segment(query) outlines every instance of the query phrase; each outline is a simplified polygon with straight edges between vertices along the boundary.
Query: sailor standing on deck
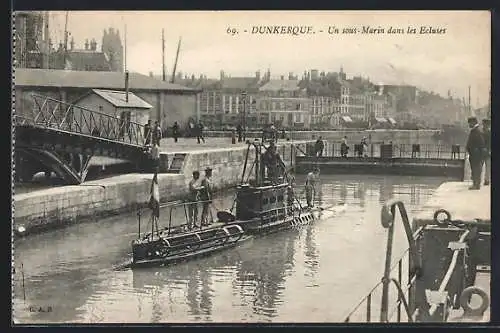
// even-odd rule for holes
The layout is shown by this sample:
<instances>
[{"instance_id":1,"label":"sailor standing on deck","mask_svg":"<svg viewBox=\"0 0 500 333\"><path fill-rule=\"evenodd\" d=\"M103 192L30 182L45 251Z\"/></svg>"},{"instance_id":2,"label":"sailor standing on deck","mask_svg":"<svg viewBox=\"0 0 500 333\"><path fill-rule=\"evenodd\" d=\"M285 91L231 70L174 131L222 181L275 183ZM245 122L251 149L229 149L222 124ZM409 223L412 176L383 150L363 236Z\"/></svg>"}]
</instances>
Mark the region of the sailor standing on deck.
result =
<instances>
[{"instance_id":1,"label":"sailor standing on deck","mask_svg":"<svg viewBox=\"0 0 500 333\"><path fill-rule=\"evenodd\" d=\"M282 174L284 170L284 164L281 157L277 151L277 148L274 142L275 141L271 141L269 146L265 152L262 157L263 162L267 169L268 177L272 182L277 183L279 178Z\"/></svg>"},{"instance_id":2,"label":"sailor standing on deck","mask_svg":"<svg viewBox=\"0 0 500 333\"><path fill-rule=\"evenodd\" d=\"M313 171L308 173L305 184L306 199L308 207L312 207L314 206L313 201L314 194L316 193L316 189L315 186L319 179L319 172L320 174L319 168L316 167Z\"/></svg>"},{"instance_id":3,"label":"sailor standing on deck","mask_svg":"<svg viewBox=\"0 0 500 333\"><path fill-rule=\"evenodd\" d=\"M190 203L189 202L188 209L189 223L188 228L191 229L197 226L198 212L198 204L200 193L201 188L198 183L199 181L199 175L200 177L199 171L194 171L192 180L189 183L189 195L188 199Z\"/></svg>"},{"instance_id":4,"label":"sailor standing on deck","mask_svg":"<svg viewBox=\"0 0 500 333\"><path fill-rule=\"evenodd\" d=\"M482 166L484 160L485 152L486 148L482 131L480 130L478 121L476 117L468 117L468 123L470 130L470 132L467 140L466 149L469 156L469 160L471 169L471 173L473 184L468 190L476 190L480 189Z\"/></svg>"},{"instance_id":5,"label":"sailor standing on deck","mask_svg":"<svg viewBox=\"0 0 500 333\"><path fill-rule=\"evenodd\" d=\"M212 179L211 181L212 174L212 170L209 166L205 170L205 177L201 184L200 195L200 199L203 203L201 222L202 225L208 225L212 222L209 221L210 207L209 207L212 202Z\"/></svg>"}]
</instances>

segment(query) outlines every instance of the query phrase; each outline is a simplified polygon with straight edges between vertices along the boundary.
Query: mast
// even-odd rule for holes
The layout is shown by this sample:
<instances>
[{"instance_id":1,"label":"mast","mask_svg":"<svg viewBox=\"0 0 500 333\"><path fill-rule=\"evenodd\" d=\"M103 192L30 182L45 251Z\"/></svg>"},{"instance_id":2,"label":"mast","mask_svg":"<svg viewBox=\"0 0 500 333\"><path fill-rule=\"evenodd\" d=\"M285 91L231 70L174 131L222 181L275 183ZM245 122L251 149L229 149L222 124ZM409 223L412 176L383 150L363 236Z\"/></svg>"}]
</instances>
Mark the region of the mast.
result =
<instances>
[{"instance_id":1,"label":"mast","mask_svg":"<svg viewBox=\"0 0 500 333\"><path fill-rule=\"evenodd\" d=\"M50 51L50 46L49 39L50 41L49 24L49 12L45 10L44 15L44 20L43 18L44 24L44 40L43 59L43 63L42 67L46 69L50 68L49 67Z\"/></svg>"},{"instance_id":2,"label":"mast","mask_svg":"<svg viewBox=\"0 0 500 333\"><path fill-rule=\"evenodd\" d=\"M181 39L182 37L179 38L179 40L176 55L175 61L174 65L173 70L171 81L171 83L174 83L175 79L176 70L178 61L179 51L180 53Z\"/></svg>"},{"instance_id":3,"label":"mast","mask_svg":"<svg viewBox=\"0 0 500 333\"><path fill-rule=\"evenodd\" d=\"M468 89L468 107L469 115L472 115L471 104L471 87L469 84Z\"/></svg>"},{"instance_id":4,"label":"mast","mask_svg":"<svg viewBox=\"0 0 500 333\"><path fill-rule=\"evenodd\" d=\"M64 36L64 44L63 53L64 51L63 58L63 64L64 70L66 67L67 52L68 34L68 29L67 31L68 21L69 11L66 11L65 15L65 19Z\"/></svg>"},{"instance_id":5,"label":"mast","mask_svg":"<svg viewBox=\"0 0 500 333\"><path fill-rule=\"evenodd\" d=\"M124 70L127 71L127 26L125 23L124 30Z\"/></svg>"},{"instance_id":6,"label":"mast","mask_svg":"<svg viewBox=\"0 0 500 333\"><path fill-rule=\"evenodd\" d=\"M162 29L162 80L164 81L166 80L165 69L165 42L164 33L164 29Z\"/></svg>"}]
</instances>

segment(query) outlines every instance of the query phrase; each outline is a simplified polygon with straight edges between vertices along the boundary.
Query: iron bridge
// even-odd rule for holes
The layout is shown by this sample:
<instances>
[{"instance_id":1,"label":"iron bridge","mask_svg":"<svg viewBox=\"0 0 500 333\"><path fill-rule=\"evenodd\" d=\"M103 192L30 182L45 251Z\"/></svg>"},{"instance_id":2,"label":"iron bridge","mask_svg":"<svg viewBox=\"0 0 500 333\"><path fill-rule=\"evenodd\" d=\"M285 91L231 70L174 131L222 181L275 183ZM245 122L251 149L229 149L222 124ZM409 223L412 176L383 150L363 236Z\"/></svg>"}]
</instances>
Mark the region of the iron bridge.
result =
<instances>
[{"instance_id":1,"label":"iron bridge","mask_svg":"<svg viewBox=\"0 0 500 333\"><path fill-rule=\"evenodd\" d=\"M146 170L150 167L145 147L144 126L135 122L60 101L49 97L33 94L33 107L30 114L16 114L14 118L15 128L16 173L21 177L30 178L37 172L43 171L48 172L53 171L67 183L75 185L84 182L88 171L90 159L94 156L102 156L127 160L131 162L137 170Z\"/></svg>"}]
</instances>

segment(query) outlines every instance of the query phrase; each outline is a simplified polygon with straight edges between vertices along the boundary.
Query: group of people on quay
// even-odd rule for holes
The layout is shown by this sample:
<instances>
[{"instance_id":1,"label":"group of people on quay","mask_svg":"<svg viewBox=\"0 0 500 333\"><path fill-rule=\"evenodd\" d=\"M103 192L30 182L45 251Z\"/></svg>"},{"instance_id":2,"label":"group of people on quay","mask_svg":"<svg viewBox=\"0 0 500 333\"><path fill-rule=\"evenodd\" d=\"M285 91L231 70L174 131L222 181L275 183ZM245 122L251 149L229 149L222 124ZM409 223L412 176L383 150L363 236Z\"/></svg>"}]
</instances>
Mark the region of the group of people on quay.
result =
<instances>
[{"instance_id":1,"label":"group of people on quay","mask_svg":"<svg viewBox=\"0 0 500 333\"><path fill-rule=\"evenodd\" d=\"M367 137L363 137L359 145L355 145L355 152L358 157L368 157L368 148ZM316 157L322 157L324 152L325 146L324 142L321 136L316 140L314 146L314 150L313 155ZM340 156L347 159L349 152L350 148L347 141L347 136L343 136L340 147Z\"/></svg>"},{"instance_id":2,"label":"group of people on quay","mask_svg":"<svg viewBox=\"0 0 500 333\"><path fill-rule=\"evenodd\" d=\"M468 117L468 123L470 130L466 145L466 150L468 154L471 171L472 186L469 187L470 190L480 190L483 167L484 165L485 172L483 185L487 186L490 184L491 170L491 123L490 119L482 119L482 129L476 117Z\"/></svg>"}]
</instances>

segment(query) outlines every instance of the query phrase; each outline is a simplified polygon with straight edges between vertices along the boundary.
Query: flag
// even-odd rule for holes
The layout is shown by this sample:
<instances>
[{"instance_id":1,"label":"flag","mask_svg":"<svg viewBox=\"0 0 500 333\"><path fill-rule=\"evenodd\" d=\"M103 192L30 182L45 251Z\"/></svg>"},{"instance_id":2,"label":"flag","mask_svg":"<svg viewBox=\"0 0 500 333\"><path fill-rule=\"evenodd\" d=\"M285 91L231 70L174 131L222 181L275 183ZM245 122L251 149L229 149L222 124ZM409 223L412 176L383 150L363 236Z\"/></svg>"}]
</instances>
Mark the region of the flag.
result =
<instances>
[{"instance_id":1,"label":"flag","mask_svg":"<svg viewBox=\"0 0 500 333\"><path fill-rule=\"evenodd\" d=\"M159 207L160 203L159 186L158 182L157 173L155 173L152 181L151 188L150 193L151 191L151 195L149 203L149 208L151 208L155 217L159 218Z\"/></svg>"}]
</instances>

